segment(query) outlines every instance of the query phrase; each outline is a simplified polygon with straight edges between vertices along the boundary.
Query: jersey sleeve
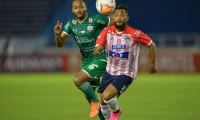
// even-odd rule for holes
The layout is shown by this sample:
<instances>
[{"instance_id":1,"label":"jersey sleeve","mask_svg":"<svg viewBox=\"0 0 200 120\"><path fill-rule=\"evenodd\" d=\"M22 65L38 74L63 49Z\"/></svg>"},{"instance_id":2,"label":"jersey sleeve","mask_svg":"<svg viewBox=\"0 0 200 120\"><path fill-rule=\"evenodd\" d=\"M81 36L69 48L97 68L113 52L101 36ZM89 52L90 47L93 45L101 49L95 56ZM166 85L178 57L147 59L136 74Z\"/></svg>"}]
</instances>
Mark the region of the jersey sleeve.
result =
<instances>
[{"instance_id":1,"label":"jersey sleeve","mask_svg":"<svg viewBox=\"0 0 200 120\"><path fill-rule=\"evenodd\" d=\"M71 25L70 24L72 23L71 20L68 20L64 27L63 32L69 35L72 33Z\"/></svg>"},{"instance_id":2,"label":"jersey sleeve","mask_svg":"<svg viewBox=\"0 0 200 120\"><path fill-rule=\"evenodd\" d=\"M99 46L104 46L106 44L107 38L107 33L108 29L106 28L104 28L101 32L96 41L96 46L101 45Z\"/></svg>"},{"instance_id":3,"label":"jersey sleeve","mask_svg":"<svg viewBox=\"0 0 200 120\"><path fill-rule=\"evenodd\" d=\"M144 45L145 46L150 46L150 45L152 42L151 38L146 34L145 33L141 31L136 29L136 31L134 33L134 40Z\"/></svg>"},{"instance_id":4,"label":"jersey sleeve","mask_svg":"<svg viewBox=\"0 0 200 120\"><path fill-rule=\"evenodd\" d=\"M107 26L109 26L110 22L110 17L105 15L98 14L96 15L95 16L95 22L100 25Z\"/></svg>"}]
</instances>

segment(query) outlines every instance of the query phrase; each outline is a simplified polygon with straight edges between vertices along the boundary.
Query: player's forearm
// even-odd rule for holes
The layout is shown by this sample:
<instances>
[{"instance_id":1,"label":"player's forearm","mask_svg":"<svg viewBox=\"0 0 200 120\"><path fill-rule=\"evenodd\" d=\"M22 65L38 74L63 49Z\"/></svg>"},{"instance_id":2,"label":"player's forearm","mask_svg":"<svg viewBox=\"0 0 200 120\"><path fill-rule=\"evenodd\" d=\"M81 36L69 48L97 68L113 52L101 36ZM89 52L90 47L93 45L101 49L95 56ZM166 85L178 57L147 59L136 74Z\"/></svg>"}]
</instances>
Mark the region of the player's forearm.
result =
<instances>
[{"instance_id":1,"label":"player's forearm","mask_svg":"<svg viewBox=\"0 0 200 120\"><path fill-rule=\"evenodd\" d=\"M96 46L93 53L95 56L99 56L103 49L103 47L98 45L99 46Z\"/></svg>"},{"instance_id":2,"label":"player's forearm","mask_svg":"<svg viewBox=\"0 0 200 120\"><path fill-rule=\"evenodd\" d=\"M155 66L156 52L156 46L154 42L152 42L149 48L150 58L150 64L152 67L156 67Z\"/></svg>"},{"instance_id":3,"label":"player's forearm","mask_svg":"<svg viewBox=\"0 0 200 120\"><path fill-rule=\"evenodd\" d=\"M57 34L57 36L55 33L55 41L57 46L60 47L64 46L64 41L62 37L61 38L61 34Z\"/></svg>"}]
</instances>

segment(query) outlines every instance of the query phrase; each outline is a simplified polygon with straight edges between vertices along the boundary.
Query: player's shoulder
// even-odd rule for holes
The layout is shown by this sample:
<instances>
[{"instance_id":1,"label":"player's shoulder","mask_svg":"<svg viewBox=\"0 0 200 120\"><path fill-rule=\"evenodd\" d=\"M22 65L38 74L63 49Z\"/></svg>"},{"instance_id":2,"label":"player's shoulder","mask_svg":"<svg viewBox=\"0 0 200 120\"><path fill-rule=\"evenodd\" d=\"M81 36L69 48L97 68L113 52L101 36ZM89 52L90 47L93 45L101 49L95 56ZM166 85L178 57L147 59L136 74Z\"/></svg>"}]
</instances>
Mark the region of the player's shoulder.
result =
<instances>
[{"instance_id":1,"label":"player's shoulder","mask_svg":"<svg viewBox=\"0 0 200 120\"><path fill-rule=\"evenodd\" d=\"M111 25L106 27L104 28L112 31L115 31L116 29L114 25Z\"/></svg>"},{"instance_id":2,"label":"player's shoulder","mask_svg":"<svg viewBox=\"0 0 200 120\"><path fill-rule=\"evenodd\" d=\"M127 25L126 28L127 29L125 30L128 34L129 33L136 35L134 34L140 34L142 31L136 28L134 28L130 26Z\"/></svg>"},{"instance_id":3,"label":"player's shoulder","mask_svg":"<svg viewBox=\"0 0 200 120\"><path fill-rule=\"evenodd\" d=\"M95 14L87 14L87 17L95 17Z\"/></svg>"},{"instance_id":4,"label":"player's shoulder","mask_svg":"<svg viewBox=\"0 0 200 120\"><path fill-rule=\"evenodd\" d=\"M69 25L75 24L79 21L76 20L76 18L70 18L67 22L67 24L71 24Z\"/></svg>"},{"instance_id":5,"label":"player's shoulder","mask_svg":"<svg viewBox=\"0 0 200 120\"><path fill-rule=\"evenodd\" d=\"M93 18L97 20L102 19L108 18L110 17L105 15L99 14L91 14L89 15L93 16Z\"/></svg>"},{"instance_id":6,"label":"player's shoulder","mask_svg":"<svg viewBox=\"0 0 200 120\"><path fill-rule=\"evenodd\" d=\"M116 30L114 25L110 25L112 26L108 26L103 29L104 31L113 32Z\"/></svg>"},{"instance_id":7,"label":"player's shoulder","mask_svg":"<svg viewBox=\"0 0 200 120\"><path fill-rule=\"evenodd\" d=\"M99 17L99 14L87 14L87 18L91 18L96 19L94 18Z\"/></svg>"},{"instance_id":8,"label":"player's shoulder","mask_svg":"<svg viewBox=\"0 0 200 120\"><path fill-rule=\"evenodd\" d=\"M127 24L126 29L127 31L131 31L129 30L133 31L137 31L137 29L132 27L128 25Z\"/></svg>"}]
</instances>

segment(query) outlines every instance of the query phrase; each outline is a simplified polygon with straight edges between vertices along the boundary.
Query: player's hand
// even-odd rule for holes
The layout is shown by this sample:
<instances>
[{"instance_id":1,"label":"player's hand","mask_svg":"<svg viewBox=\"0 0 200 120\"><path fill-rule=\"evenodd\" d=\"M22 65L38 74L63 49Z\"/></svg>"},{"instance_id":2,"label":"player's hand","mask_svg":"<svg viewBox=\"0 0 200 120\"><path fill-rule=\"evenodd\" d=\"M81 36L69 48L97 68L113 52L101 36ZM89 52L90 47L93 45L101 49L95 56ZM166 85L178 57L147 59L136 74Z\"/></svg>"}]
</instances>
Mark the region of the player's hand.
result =
<instances>
[{"instance_id":1,"label":"player's hand","mask_svg":"<svg viewBox=\"0 0 200 120\"><path fill-rule=\"evenodd\" d=\"M54 34L57 35L61 33L62 29L62 23L61 23L58 21L54 28Z\"/></svg>"},{"instance_id":2,"label":"player's hand","mask_svg":"<svg viewBox=\"0 0 200 120\"><path fill-rule=\"evenodd\" d=\"M93 53L95 56L99 56L101 53L104 47L100 46L96 46Z\"/></svg>"},{"instance_id":3,"label":"player's hand","mask_svg":"<svg viewBox=\"0 0 200 120\"><path fill-rule=\"evenodd\" d=\"M150 74L155 74L157 72L156 69L155 65L150 65Z\"/></svg>"}]
</instances>

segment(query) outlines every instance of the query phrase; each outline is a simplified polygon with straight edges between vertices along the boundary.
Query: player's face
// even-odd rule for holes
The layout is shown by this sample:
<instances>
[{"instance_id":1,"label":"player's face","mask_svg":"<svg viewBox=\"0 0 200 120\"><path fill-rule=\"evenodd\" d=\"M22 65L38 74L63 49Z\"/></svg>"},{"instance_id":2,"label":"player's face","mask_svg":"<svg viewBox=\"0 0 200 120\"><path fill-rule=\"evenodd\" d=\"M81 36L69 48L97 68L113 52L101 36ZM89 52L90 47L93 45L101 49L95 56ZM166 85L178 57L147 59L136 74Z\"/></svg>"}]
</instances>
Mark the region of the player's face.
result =
<instances>
[{"instance_id":1,"label":"player's face","mask_svg":"<svg viewBox=\"0 0 200 120\"><path fill-rule=\"evenodd\" d=\"M80 19L84 19L86 15L87 8L85 3L81 0L75 0L77 1L73 1L72 6L72 11L77 18Z\"/></svg>"},{"instance_id":2,"label":"player's face","mask_svg":"<svg viewBox=\"0 0 200 120\"><path fill-rule=\"evenodd\" d=\"M123 31L126 25L128 20L128 16L125 10L123 9L117 9L116 11L115 9L114 15L114 19L115 23L114 24L116 28L117 29L121 31Z\"/></svg>"}]
</instances>

